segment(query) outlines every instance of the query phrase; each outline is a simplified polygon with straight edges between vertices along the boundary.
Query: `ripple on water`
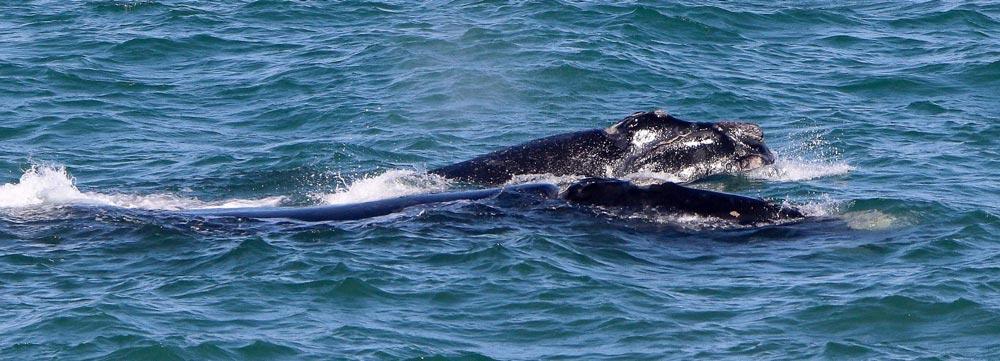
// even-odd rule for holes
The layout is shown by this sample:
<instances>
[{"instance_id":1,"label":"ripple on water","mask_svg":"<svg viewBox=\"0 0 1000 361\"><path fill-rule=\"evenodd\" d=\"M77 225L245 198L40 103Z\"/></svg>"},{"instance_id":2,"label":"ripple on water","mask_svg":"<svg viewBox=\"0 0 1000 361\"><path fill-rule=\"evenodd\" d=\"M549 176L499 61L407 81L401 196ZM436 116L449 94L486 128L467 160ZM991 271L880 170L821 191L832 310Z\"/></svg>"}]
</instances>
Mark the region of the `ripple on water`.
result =
<instances>
[{"instance_id":1,"label":"ripple on water","mask_svg":"<svg viewBox=\"0 0 1000 361\"><path fill-rule=\"evenodd\" d=\"M900 338L918 337L922 334L929 335L935 332L950 332L954 335L973 335L994 332L998 329L995 322L1000 316L994 311L975 302L961 298L947 301L921 297L917 298L901 295L890 295L882 297L865 297L840 304L816 306L809 307L801 311L794 313L798 319L823 320L808 322L808 327L818 332L829 332L836 335L848 335L860 338L871 332L879 332L889 329L905 329L912 333L889 336ZM969 329L951 324L941 317L948 319L972 317L981 320L994 320L981 323L981 326ZM918 326L930 321L937 326L934 331Z\"/></svg>"}]
</instances>

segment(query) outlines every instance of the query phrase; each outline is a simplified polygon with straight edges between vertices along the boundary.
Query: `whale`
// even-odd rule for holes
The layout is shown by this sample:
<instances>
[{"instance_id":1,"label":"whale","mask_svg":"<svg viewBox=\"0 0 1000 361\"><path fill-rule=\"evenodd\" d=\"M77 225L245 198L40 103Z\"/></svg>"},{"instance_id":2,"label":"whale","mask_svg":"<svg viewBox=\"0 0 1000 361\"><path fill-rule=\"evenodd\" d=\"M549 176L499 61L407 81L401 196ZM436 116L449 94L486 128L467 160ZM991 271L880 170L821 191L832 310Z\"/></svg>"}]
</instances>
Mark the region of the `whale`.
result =
<instances>
[{"instance_id":1,"label":"whale","mask_svg":"<svg viewBox=\"0 0 1000 361\"><path fill-rule=\"evenodd\" d=\"M619 209L650 210L662 213L673 213L692 214L720 219L744 225L754 225L806 218L801 211L792 207L767 201L763 199L688 187L671 182L640 186L624 180L602 178L587 178L570 185L560 196L571 203Z\"/></svg>"},{"instance_id":2,"label":"whale","mask_svg":"<svg viewBox=\"0 0 1000 361\"><path fill-rule=\"evenodd\" d=\"M228 217L262 219L288 219L309 222L357 220L393 214L413 206L468 200L478 200L496 197L506 193L529 195L544 198L554 198L558 196L559 190L556 185L544 183L530 183L494 188L409 195L372 201L347 204L298 207L258 207L236 208L210 208L184 211L186 215L205 217Z\"/></svg>"},{"instance_id":3,"label":"whale","mask_svg":"<svg viewBox=\"0 0 1000 361\"><path fill-rule=\"evenodd\" d=\"M621 180L605 178L586 178L570 185L560 193L558 185L546 183L529 183L482 189L411 195L350 204L296 207L221 208L192 210L183 212L188 215L200 217L227 217L257 219L287 219L307 222L348 221L382 216L398 212L410 207L466 200L479 200L498 197L504 194L516 194L544 199L560 199L568 203L588 207L599 207L630 210L649 210L661 213L680 214L693 214L708 217L713 217L745 225L756 225L806 217L800 211L762 199L692 188L669 182L644 186Z\"/></svg>"},{"instance_id":4,"label":"whale","mask_svg":"<svg viewBox=\"0 0 1000 361\"><path fill-rule=\"evenodd\" d=\"M682 179L693 180L717 174L743 172L774 163L774 155L764 143L764 135L760 126L750 123L724 121L720 122L693 122L679 119L661 110L647 112L637 112L604 129L594 129L554 135L499 150L457 163L433 169L429 173L464 182L487 185L498 185L509 181L516 175L541 174L620 178L642 172L668 173Z\"/></svg>"}]
</instances>

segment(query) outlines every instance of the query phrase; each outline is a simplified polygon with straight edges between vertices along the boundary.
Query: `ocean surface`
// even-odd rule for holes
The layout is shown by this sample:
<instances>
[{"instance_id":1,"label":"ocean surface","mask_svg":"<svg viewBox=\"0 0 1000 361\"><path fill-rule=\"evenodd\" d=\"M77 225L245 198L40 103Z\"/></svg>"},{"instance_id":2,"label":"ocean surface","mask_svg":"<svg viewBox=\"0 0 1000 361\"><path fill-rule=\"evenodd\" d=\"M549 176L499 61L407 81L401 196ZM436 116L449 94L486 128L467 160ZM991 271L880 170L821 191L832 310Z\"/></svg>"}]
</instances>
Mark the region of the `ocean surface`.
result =
<instances>
[{"instance_id":1,"label":"ocean surface","mask_svg":"<svg viewBox=\"0 0 1000 361\"><path fill-rule=\"evenodd\" d=\"M457 1L399 2L253 1L0 1L0 360L416 359L451 360L836 359L939 360L1000 359L1000 4L988 1L629 2L625 3ZM761 124L778 163L748 174L711 177L691 185L790 203L813 216L804 222L747 228L691 216L597 211L550 201L505 198L418 207L370 220L319 223L196 218L176 211L210 207L336 204L468 187L428 175L425 170L542 136L609 125L632 112L658 109L695 121L740 120ZM539 175L522 179L567 183L574 178ZM636 174L635 180L673 180L669 174Z\"/></svg>"}]
</instances>

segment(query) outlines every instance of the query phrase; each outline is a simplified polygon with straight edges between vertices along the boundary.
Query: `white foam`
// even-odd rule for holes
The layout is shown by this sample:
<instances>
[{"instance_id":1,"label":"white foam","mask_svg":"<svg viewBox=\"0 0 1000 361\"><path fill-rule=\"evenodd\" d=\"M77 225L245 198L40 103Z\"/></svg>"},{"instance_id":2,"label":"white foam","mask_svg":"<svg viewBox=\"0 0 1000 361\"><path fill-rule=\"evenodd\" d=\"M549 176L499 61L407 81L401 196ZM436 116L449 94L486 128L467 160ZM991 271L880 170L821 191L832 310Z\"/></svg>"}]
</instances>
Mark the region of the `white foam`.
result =
<instances>
[{"instance_id":1,"label":"white foam","mask_svg":"<svg viewBox=\"0 0 1000 361\"><path fill-rule=\"evenodd\" d=\"M445 191L450 184L448 180L440 176L424 173L419 173L411 170L393 169L377 175L364 177L356 180L346 187L333 193L313 195L320 201L327 204L341 204L361 202L396 197L413 194Z\"/></svg>"},{"instance_id":2,"label":"white foam","mask_svg":"<svg viewBox=\"0 0 1000 361\"><path fill-rule=\"evenodd\" d=\"M203 201L193 198L167 194L136 195L126 194L112 194L80 191L66 169L61 166L34 165L23 173L18 182L0 185L0 208L24 208L67 205L98 205L142 209L173 210L203 208L220 208L274 206L283 201L285 197L271 197L260 199L234 199L210 202Z\"/></svg>"},{"instance_id":3,"label":"white foam","mask_svg":"<svg viewBox=\"0 0 1000 361\"><path fill-rule=\"evenodd\" d=\"M746 173L750 177L764 180L777 181L802 181L831 176L846 174L852 171L855 168L845 163L837 163L799 159L778 158L773 164L756 169Z\"/></svg>"}]
</instances>

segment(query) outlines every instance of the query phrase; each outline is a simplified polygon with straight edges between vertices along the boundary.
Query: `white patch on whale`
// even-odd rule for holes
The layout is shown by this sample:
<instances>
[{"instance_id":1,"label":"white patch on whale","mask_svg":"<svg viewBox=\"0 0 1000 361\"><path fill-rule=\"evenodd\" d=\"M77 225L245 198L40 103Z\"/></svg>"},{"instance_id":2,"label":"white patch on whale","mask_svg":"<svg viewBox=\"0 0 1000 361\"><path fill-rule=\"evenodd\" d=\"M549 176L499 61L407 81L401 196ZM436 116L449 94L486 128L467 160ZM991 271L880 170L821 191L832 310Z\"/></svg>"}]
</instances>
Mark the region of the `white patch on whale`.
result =
<instances>
[{"instance_id":1,"label":"white patch on whale","mask_svg":"<svg viewBox=\"0 0 1000 361\"><path fill-rule=\"evenodd\" d=\"M635 149L643 149L649 144L657 140L658 136L657 132L646 129L642 129L637 131L633 135L632 140L632 144Z\"/></svg>"},{"instance_id":2,"label":"white patch on whale","mask_svg":"<svg viewBox=\"0 0 1000 361\"><path fill-rule=\"evenodd\" d=\"M702 139L704 140L687 141L681 144L684 146L687 147L695 147L701 145L706 145L713 144L716 142L712 139Z\"/></svg>"}]
</instances>

